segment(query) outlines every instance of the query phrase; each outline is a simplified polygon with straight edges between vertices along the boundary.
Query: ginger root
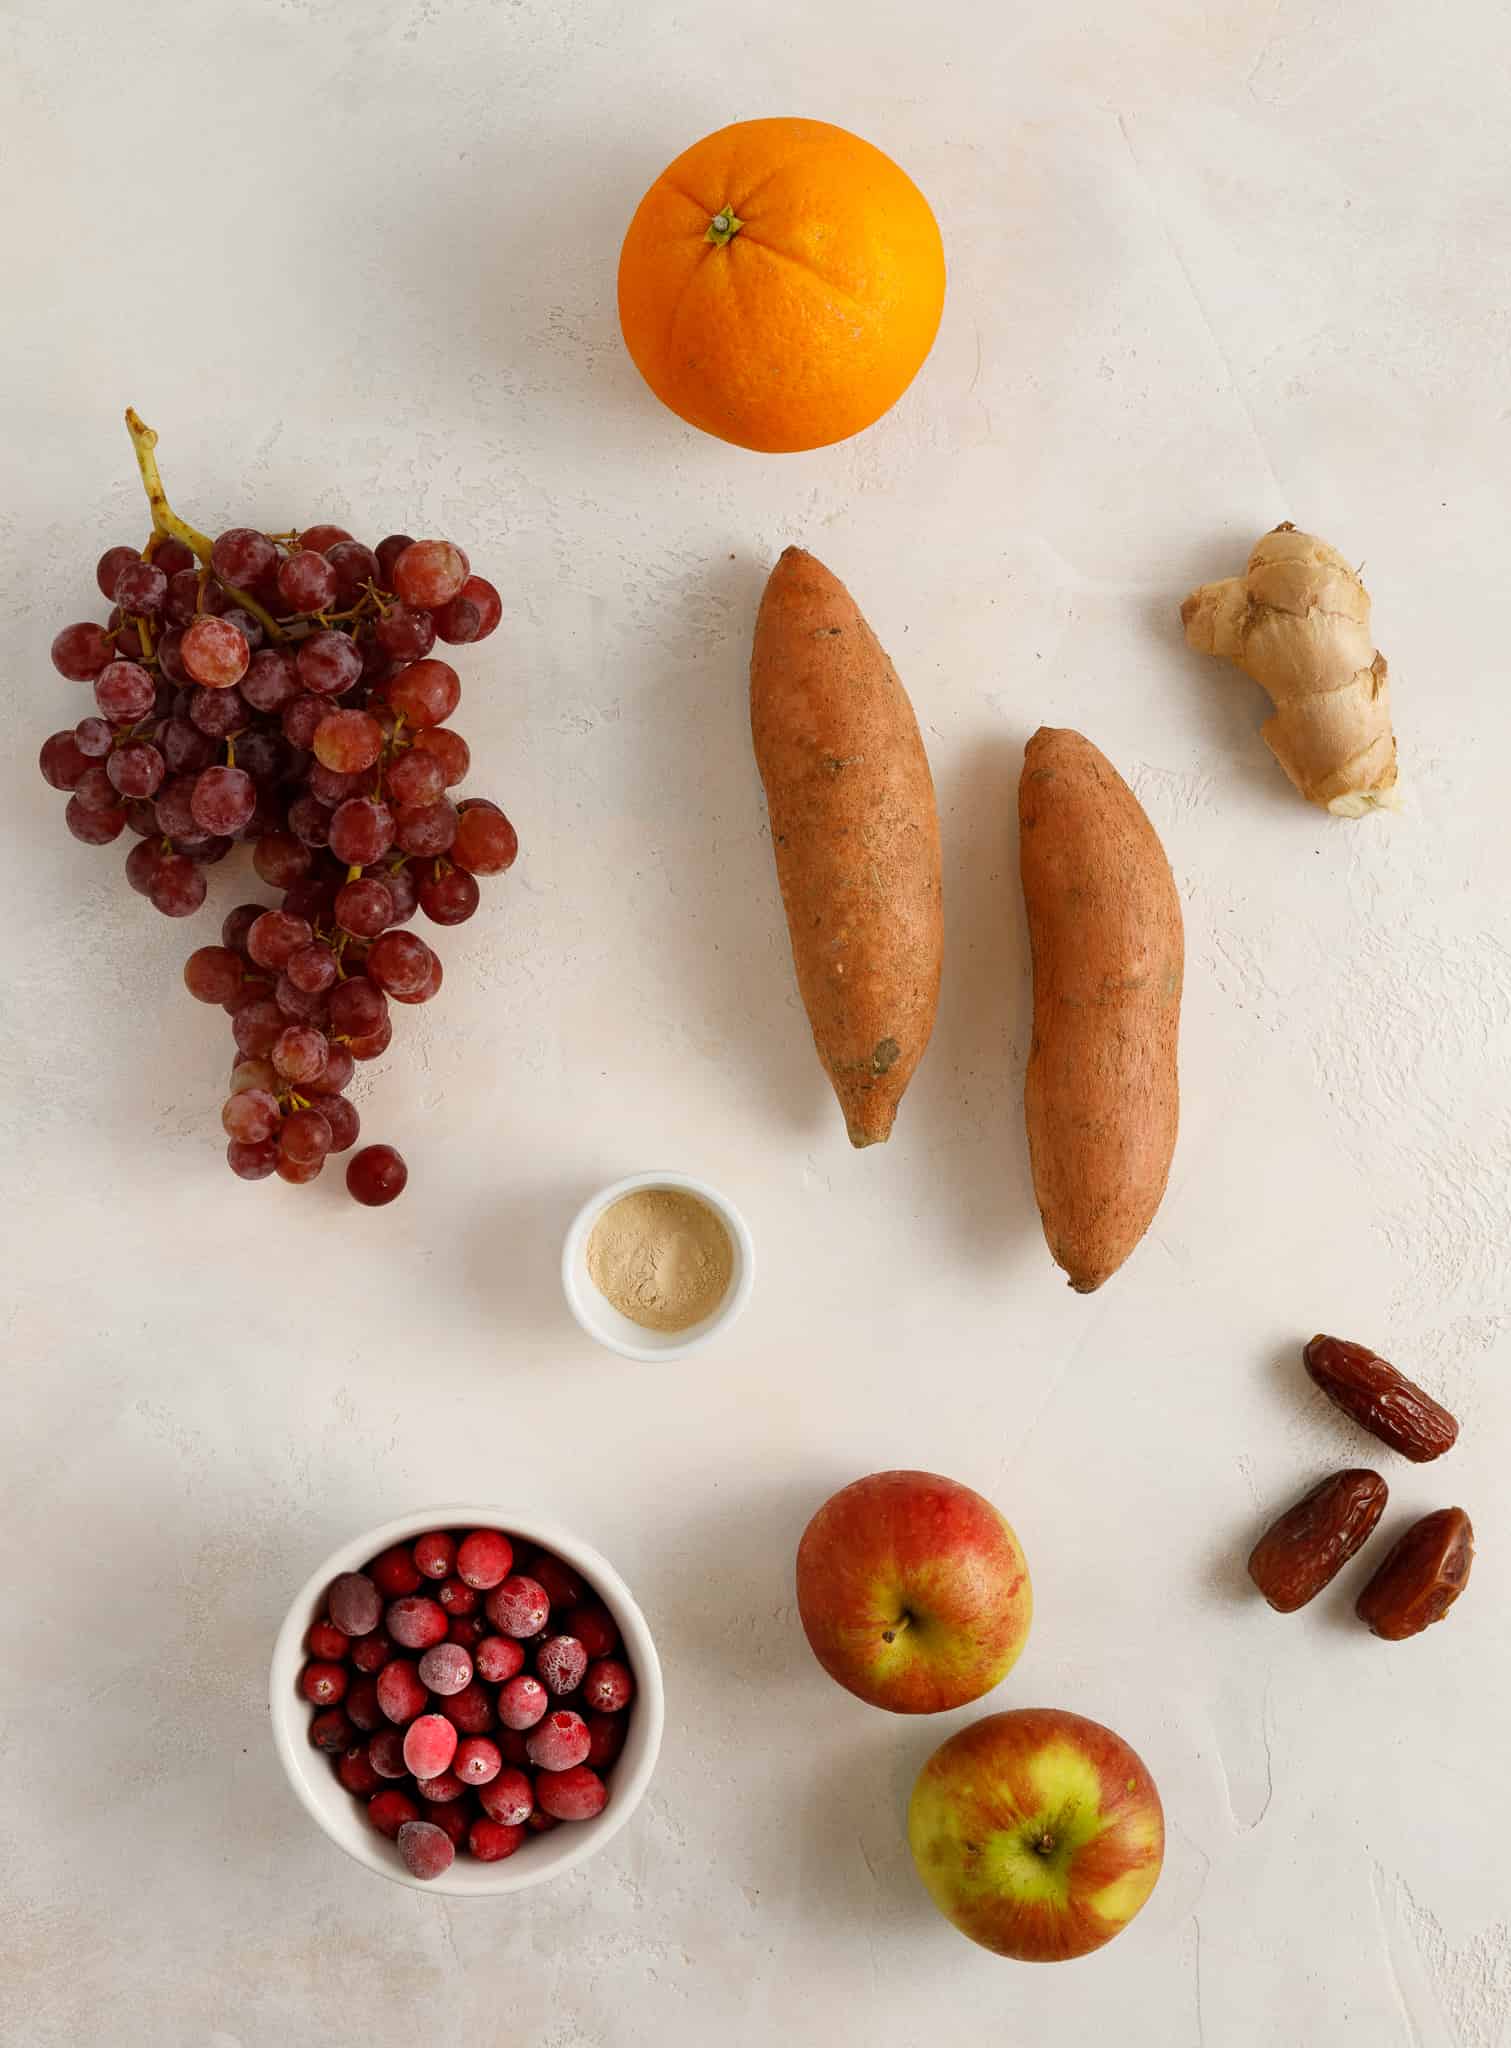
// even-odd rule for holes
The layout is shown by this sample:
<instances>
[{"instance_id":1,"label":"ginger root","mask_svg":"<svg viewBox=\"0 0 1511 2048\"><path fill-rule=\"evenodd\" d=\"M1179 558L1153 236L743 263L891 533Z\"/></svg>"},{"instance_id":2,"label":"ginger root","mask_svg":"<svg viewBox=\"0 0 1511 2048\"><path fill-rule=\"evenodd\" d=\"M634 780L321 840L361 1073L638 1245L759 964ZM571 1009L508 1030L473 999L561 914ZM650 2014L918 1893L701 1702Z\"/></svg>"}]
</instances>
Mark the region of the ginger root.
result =
<instances>
[{"instance_id":1,"label":"ginger root","mask_svg":"<svg viewBox=\"0 0 1511 2048\"><path fill-rule=\"evenodd\" d=\"M1261 734L1296 788L1309 800L1340 816L1357 817L1374 808L1398 808L1396 745L1390 718L1386 659L1372 645L1369 595L1346 559L1328 544L1286 523L1263 536L1250 555L1246 575L1203 585L1180 606L1188 644L1199 651L1230 658L1265 689L1276 707Z\"/></svg>"}]
</instances>

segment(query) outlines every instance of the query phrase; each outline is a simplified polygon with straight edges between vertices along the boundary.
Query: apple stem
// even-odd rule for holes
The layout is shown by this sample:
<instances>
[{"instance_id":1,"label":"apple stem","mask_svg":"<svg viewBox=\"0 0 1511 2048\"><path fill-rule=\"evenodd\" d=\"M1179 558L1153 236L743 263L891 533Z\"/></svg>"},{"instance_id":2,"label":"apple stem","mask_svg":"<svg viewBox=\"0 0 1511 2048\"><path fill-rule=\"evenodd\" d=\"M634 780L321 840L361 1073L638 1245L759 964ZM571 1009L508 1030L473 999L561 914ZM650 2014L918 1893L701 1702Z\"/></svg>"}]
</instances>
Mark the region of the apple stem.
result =
<instances>
[{"instance_id":1,"label":"apple stem","mask_svg":"<svg viewBox=\"0 0 1511 2048\"><path fill-rule=\"evenodd\" d=\"M1055 1847L1055 1839L1052 1834L1046 1831L1039 1839L1035 1846L1039 1854L1047 1856L1052 1853Z\"/></svg>"},{"instance_id":2,"label":"apple stem","mask_svg":"<svg viewBox=\"0 0 1511 2048\"><path fill-rule=\"evenodd\" d=\"M898 1636L906 1630L913 1618L905 1609L897 1620L887 1629L882 1632L882 1640L890 1645Z\"/></svg>"}]
</instances>

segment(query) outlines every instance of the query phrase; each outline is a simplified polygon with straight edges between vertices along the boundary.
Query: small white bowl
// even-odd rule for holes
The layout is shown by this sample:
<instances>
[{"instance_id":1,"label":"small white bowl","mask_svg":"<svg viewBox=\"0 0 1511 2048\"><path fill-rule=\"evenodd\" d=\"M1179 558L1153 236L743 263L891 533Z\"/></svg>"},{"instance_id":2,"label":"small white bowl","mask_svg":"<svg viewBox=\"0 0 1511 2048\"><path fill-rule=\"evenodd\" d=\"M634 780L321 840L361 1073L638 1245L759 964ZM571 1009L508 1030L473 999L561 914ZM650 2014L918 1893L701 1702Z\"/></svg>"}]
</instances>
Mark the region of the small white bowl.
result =
<instances>
[{"instance_id":1,"label":"small white bowl","mask_svg":"<svg viewBox=\"0 0 1511 2048\"><path fill-rule=\"evenodd\" d=\"M271 1727L280 1761L303 1808L332 1841L369 1870L422 1891L468 1897L494 1896L520 1891L559 1875L601 1850L634 1814L652 1778L663 1734L664 1690L659 1661L647 1620L621 1578L595 1549L563 1529L494 1504L435 1507L396 1518L340 1546L313 1572L294 1599L274 1645L270 1678ZM335 1777L329 1757L313 1748L308 1737L313 1710L297 1691L298 1674L308 1655L303 1644L310 1625L322 1612L327 1587L338 1573L356 1570L393 1543L411 1540L432 1529L495 1528L555 1554L586 1579L616 1621L636 1683L625 1746L609 1777L610 1799L601 1815L529 1838L510 1859L483 1864L462 1853L440 1878L416 1880L401 1862L396 1845L371 1828L362 1805Z\"/></svg>"},{"instance_id":2,"label":"small white bowl","mask_svg":"<svg viewBox=\"0 0 1511 2048\"><path fill-rule=\"evenodd\" d=\"M562 1253L562 1284L568 1307L582 1329L602 1345L631 1360L653 1363L677 1359L703 1347L737 1318L747 1303L754 1283L755 1259L753 1240L741 1215L730 1201L710 1185L680 1173L665 1171L637 1174L603 1188L579 1209L567 1232ZM703 1320L681 1331L663 1333L643 1327L617 1311L594 1283L587 1266L587 1243L599 1215L625 1195L644 1189L666 1189L685 1192L702 1201L723 1222L734 1253L730 1282L718 1306Z\"/></svg>"}]
</instances>

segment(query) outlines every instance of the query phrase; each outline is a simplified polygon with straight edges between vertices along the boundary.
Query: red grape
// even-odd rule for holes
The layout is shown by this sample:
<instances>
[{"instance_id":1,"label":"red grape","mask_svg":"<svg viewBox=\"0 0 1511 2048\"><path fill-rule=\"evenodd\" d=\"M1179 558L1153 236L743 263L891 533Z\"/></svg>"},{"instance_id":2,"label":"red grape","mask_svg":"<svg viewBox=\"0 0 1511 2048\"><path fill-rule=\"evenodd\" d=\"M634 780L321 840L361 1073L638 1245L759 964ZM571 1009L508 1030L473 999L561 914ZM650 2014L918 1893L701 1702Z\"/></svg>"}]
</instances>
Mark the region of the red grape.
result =
<instances>
[{"instance_id":1,"label":"red grape","mask_svg":"<svg viewBox=\"0 0 1511 2048\"><path fill-rule=\"evenodd\" d=\"M378 567L375 553L360 543L349 538L332 545L325 550L326 558L336 575L338 604L347 608L354 605L367 583L377 581Z\"/></svg>"},{"instance_id":2,"label":"red grape","mask_svg":"<svg viewBox=\"0 0 1511 2048\"><path fill-rule=\"evenodd\" d=\"M408 1004L420 1004L431 1000L441 987L443 978L441 960L432 952L425 980L413 989L405 991L391 990L393 999Z\"/></svg>"},{"instance_id":3,"label":"red grape","mask_svg":"<svg viewBox=\"0 0 1511 2048\"><path fill-rule=\"evenodd\" d=\"M238 1177L249 1180L258 1180L268 1177L276 1170L278 1155L277 1143L271 1139L253 1145L232 1139L227 1147L227 1158L232 1170Z\"/></svg>"},{"instance_id":4,"label":"red grape","mask_svg":"<svg viewBox=\"0 0 1511 2048\"><path fill-rule=\"evenodd\" d=\"M274 999L285 1018L294 1023L311 1026L324 1034L329 1025L329 1002L325 991L303 991L289 977L286 969L277 976L274 991Z\"/></svg>"},{"instance_id":5,"label":"red grape","mask_svg":"<svg viewBox=\"0 0 1511 2048\"><path fill-rule=\"evenodd\" d=\"M383 733L377 722L364 711L346 709L328 713L316 729L313 738L313 750L318 762L328 769L343 774L357 774L369 767L378 759L383 747Z\"/></svg>"},{"instance_id":6,"label":"red grape","mask_svg":"<svg viewBox=\"0 0 1511 2048\"><path fill-rule=\"evenodd\" d=\"M253 848L253 864L259 876L273 888L286 889L308 872L312 862L312 855L309 847L293 834L274 832L257 838Z\"/></svg>"},{"instance_id":7,"label":"red grape","mask_svg":"<svg viewBox=\"0 0 1511 2048\"><path fill-rule=\"evenodd\" d=\"M150 895L151 879L162 852L161 845L156 839L143 837L128 853L124 866L128 884L139 895Z\"/></svg>"},{"instance_id":8,"label":"red grape","mask_svg":"<svg viewBox=\"0 0 1511 2048\"><path fill-rule=\"evenodd\" d=\"M346 1171L347 1187L354 1199L365 1206L383 1206L395 1199L402 1192L407 1181L407 1166L396 1150L384 1143L365 1147L352 1157Z\"/></svg>"},{"instance_id":9,"label":"red grape","mask_svg":"<svg viewBox=\"0 0 1511 2048\"><path fill-rule=\"evenodd\" d=\"M330 1125L320 1113L312 1109L297 1110L284 1120L279 1141L280 1159L302 1166L319 1165L332 1149L332 1134Z\"/></svg>"},{"instance_id":10,"label":"red grape","mask_svg":"<svg viewBox=\"0 0 1511 2048\"><path fill-rule=\"evenodd\" d=\"M449 644L468 644L485 638L495 630L501 619L501 599L495 587L484 579L470 575L456 595L434 614L435 629L441 640Z\"/></svg>"},{"instance_id":11,"label":"red grape","mask_svg":"<svg viewBox=\"0 0 1511 2048\"><path fill-rule=\"evenodd\" d=\"M290 1184L299 1185L307 1184L319 1177L324 1165L324 1158L306 1162L295 1160L280 1149L275 1168L279 1177Z\"/></svg>"},{"instance_id":12,"label":"red grape","mask_svg":"<svg viewBox=\"0 0 1511 2048\"><path fill-rule=\"evenodd\" d=\"M422 878L419 888L419 905L430 920L443 926L453 926L466 921L475 913L481 897L475 877L463 869L447 867L440 872Z\"/></svg>"},{"instance_id":13,"label":"red grape","mask_svg":"<svg viewBox=\"0 0 1511 2048\"><path fill-rule=\"evenodd\" d=\"M157 732L157 743L171 775L195 775L214 759L215 747L209 736L185 718L174 716L163 721Z\"/></svg>"},{"instance_id":14,"label":"red grape","mask_svg":"<svg viewBox=\"0 0 1511 2048\"><path fill-rule=\"evenodd\" d=\"M337 895L335 907L336 920L342 929L358 937L375 937L387 927L392 918L393 896L381 880L363 877L346 884Z\"/></svg>"},{"instance_id":15,"label":"red grape","mask_svg":"<svg viewBox=\"0 0 1511 2048\"><path fill-rule=\"evenodd\" d=\"M330 610L335 604L338 578L335 571L321 553L305 548L285 559L277 570L277 587L280 596L291 612L312 614Z\"/></svg>"},{"instance_id":16,"label":"red grape","mask_svg":"<svg viewBox=\"0 0 1511 2048\"><path fill-rule=\"evenodd\" d=\"M283 647L273 648L263 647L253 655L240 686L240 695L258 711L271 712L280 710L300 693L297 666L293 654Z\"/></svg>"},{"instance_id":17,"label":"red grape","mask_svg":"<svg viewBox=\"0 0 1511 2048\"><path fill-rule=\"evenodd\" d=\"M115 583L124 568L138 564L142 559L138 550L128 546L116 546L107 550L99 559L96 570L97 585L104 597L113 602L115 597Z\"/></svg>"},{"instance_id":18,"label":"red grape","mask_svg":"<svg viewBox=\"0 0 1511 2048\"><path fill-rule=\"evenodd\" d=\"M330 827L330 847L336 857L350 865L368 865L380 859L394 842L394 817L385 804L374 798L351 798L338 807L332 817Z\"/></svg>"},{"instance_id":19,"label":"red grape","mask_svg":"<svg viewBox=\"0 0 1511 2048\"><path fill-rule=\"evenodd\" d=\"M385 693L389 705L412 726L424 728L443 724L455 709L460 697L460 681L455 669L443 661L428 659L413 664L396 675L386 686Z\"/></svg>"},{"instance_id":20,"label":"red grape","mask_svg":"<svg viewBox=\"0 0 1511 2048\"><path fill-rule=\"evenodd\" d=\"M251 653L247 638L237 625L221 618L201 616L186 628L181 645L183 664L195 681L212 688L227 688L239 682L248 669Z\"/></svg>"},{"instance_id":21,"label":"red grape","mask_svg":"<svg viewBox=\"0 0 1511 2048\"><path fill-rule=\"evenodd\" d=\"M65 823L71 834L85 844L104 845L114 840L124 828L126 821L125 811L118 806L107 808L89 807L82 804L77 793L70 796L65 812Z\"/></svg>"},{"instance_id":22,"label":"red grape","mask_svg":"<svg viewBox=\"0 0 1511 2048\"><path fill-rule=\"evenodd\" d=\"M355 1065L351 1052L345 1044L329 1041L325 1067L314 1085L322 1092L335 1096L340 1094L349 1084L353 1076Z\"/></svg>"},{"instance_id":23,"label":"red grape","mask_svg":"<svg viewBox=\"0 0 1511 2048\"><path fill-rule=\"evenodd\" d=\"M167 594L168 578L159 567L140 558L122 567L111 595L116 605L125 613L134 616L156 617L163 609Z\"/></svg>"},{"instance_id":24,"label":"red grape","mask_svg":"<svg viewBox=\"0 0 1511 2048\"><path fill-rule=\"evenodd\" d=\"M103 718L91 716L80 720L74 729L74 738L80 752L90 759L99 759L108 755L114 742L115 735L108 721Z\"/></svg>"},{"instance_id":25,"label":"red grape","mask_svg":"<svg viewBox=\"0 0 1511 2048\"><path fill-rule=\"evenodd\" d=\"M119 797L104 765L98 762L88 764L75 785L75 800L81 809L106 811L118 807Z\"/></svg>"},{"instance_id":26,"label":"red grape","mask_svg":"<svg viewBox=\"0 0 1511 2048\"><path fill-rule=\"evenodd\" d=\"M299 678L305 690L327 696L341 694L353 687L362 673L362 658L349 636L336 630L323 630L315 633L300 643L296 659Z\"/></svg>"},{"instance_id":27,"label":"red grape","mask_svg":"<svg viewBox=\"0 0 1511 2048\"><path fill-rule=\"evenodd\" d=\"M398 756L387 769L387 790L390 801L402 807L433 804L443 796L446 785L445 774L440 762L435 756L412 747Z\"/></svg>"},{"instance_id":28,"label":"red grape","mask_svg":"<svg viewBox=\"0 0 1511 2048\"><path fill-rule=\"evenodd\" d=\"M153 553L153 559L158 567L170 578L179 571L194 567L196 559L191 548L185 543L170 535L159 539Z\"/></svg>"},{"instance_id":29,"label":"red grape","mask_svg":"<svg viewBox=\"0 0 1511 2048\"><path fill-rule=\"evenodd\" d=\"M416 731L413 740L414 749L433 756L441 763L446 787L454 787L464 780L470 768L470 750L465 740L451 728L437 727Z\"/></svg>"},{"instance_id":30,"label":"red grape","mask_svg":"<svg viewBox=\"0 0 1511 2048\"><path fill-rule=\"evenodd\" d=\"M265 535L254 529L242 527L228 530L217 538L211 551L211 567L224 584L246 589L264 580L277 566L278 552L274 543Z\"/></svg>"},{"instance_id":31,"label":"red grape","mask_svg":"<svg viewBox=\"0 0 1511 2048\"><path fill-rule=\"evenodd\" d=\"M318 849L328 844L329 828L332 812L310 795L298 797L290 806L286 817L290 831L306 848Z\"/></svg>"},{"instance_id":32,"label":"red grape","mask_svg":"<svg viewBox=\"0 0 1511 2048\"><path fill-rule=\"evenodd\" d=\"M271 1049L270 1057L275 1068L283 1078L297 1085L313 1081L324 1069L328 1042L321 1032L306 1024L291 1024L283 1030Z\"/></svg>"},{"instance_id":33,"label":"red grape","mask_svg":"<svg viewBox=\"0 0 1511 2048\"><path fill-rule=\"evenodd\" d=\"M140 719L153 709L156 695L156 685L147 670L132 662L117 660L107 665L95 681L94 692L97 707L105 718L118 722Z\"/></svg>"},{"instance_id":34,"label":"red grape","mask_svg":"<svg viewBox=\"0 0 1511 2048\"><path fill-rule=\"evenodd\" d=\"M253 961L259 966L276 971L284 968L293 952L310 943L313 936L310 924L302 917L292 916L281 910L264 911L251 926L247 934L247 950Z\"/></svg>"},{"instance_id":35,"label":"red grape","mask_svg":"<svg viewBox=\"0 0 1511 2048\"><path fill-rule=\"evenodd\" d=\"M407 864L383 870L383 878L393 903L390 925L401 925L412 919L418 900L418 880L413 865Z\"/></svg>"},{"instance_id":36,"label":"red grape","mask_svg":"<svg viewBox=\"0 0 1511 2048\"><path fill-rule=\"evenodd\" d=\"M514 829L502 812L479 805L461 810L456 836L449 854L456 865L474 874L490 875L504 872L512 865L518 851L518 840Z\"/></svg>"},{"instance_id":37,"label":"red grape","mask_svg":"<svg viewBox=\"0 0 1511 2048\"><path fill-rule=\"evenodd\" d=\"M429 654L436 640L436 623L430 613L400 604L393 607L379 620L375 630L375 638L379 647L396 660L407 662L417 660Z\"/></svg>"},{"instance_id":38,"label":"red grape","mask_svg":"<svg viewBox=\"0 0 1511 2048\"><path fill-rule=\"evenodd\" d=\"M404 534L392 534L380 541L375 551L375 556L378 566L380 587L392 590L392 572L397 559L414 543L412 537Z\"/></svg>"},{"instance_id":39,"label":"red grape","mask_svg":"<svg viewBox=\"0 0 1511 2048\"><path fill-rule=\"evenodd\" d=\"M306 694L296 697L283 708L280 730L290 743L303 749L310 749L317 727L329 713L330 707L324 698L315 694Z\"/></svg>"},{"instance_id":40,"label":"red grape","mask_svg":"<svg viewBox=\"0 0 1511 2048\"><path fill-rule=\"evenodd\" d=\"M423 940L406 931L387 931L374 941L368 955L367 970L369 978L386 992L410 995L423 987L429 976L433 954Z\"/></svg>"},{"instance_id":41,"label":"red grape","mask_svg":"<svg viewBox=\"0 0 1511 2048\"><path fill-rule=\"evenodd\" d=\"M297 537L300 548L323 553L335 544L353 538L345 528L333 524L317 524L306 529Z\"/></svg>"},{"instance_id":42,"label":"red grape","mask_svg":"<svg viewBox=\"0 0 1511 2048\"><path fill-rule=\"evenodd\" d=\"M53 665L65 678L75 681L92 680L116 656L115 642L104 629L89 621L65 627L53 640L51 650Z\"/></svg>"},{"instance_id":43,"label":"red grape","mask_svg":"<svg viewBox=\"0 0 1511 2048\"><path fill-rule=\"evenodd\" d=\"M395 831L396 842L405 853L423 859L434 859L446 853L455 839L459 820L455 808L445 800L431 804L405 807L397 813Z\"/></svg>"},{"instance_id":44,"label":"red grape","mask_svg":"<svg viewBox=\"0 0 1511 2048\"><path fill-rule=\"evenodd\" d=\"M207 834L225 835L235 832L251 818L256 805L256 789L252 779L243 769L225 766L212 766L202 771L195 782L191 799L191 808L196 824Z\"/></svg>"},{"instance_id":45,"label":"red grape","mask_svg":"<svg viewBox=\"0 0 1511 2048\"><path fill-rule=\"evenodd\" d=\"M74 732L61 731L53 734L44 742L39 754L39 763L43 777L53 789L70 791L75 789L91 766L91 760L80 746Z\"/></svg>"},{"instance_id":46,"label":"red grape","mask_svg":"<svg viewBox=\"0 0 1511 2048\"><path fill-rule=\"evenodd\" d=\"M276 1095L262 1089L250 1089L231 1094L223 1104L221 1115L222 1126L228 1136L243 1143L257 1144L273 1136L279 1129L282 1115Z\"/></svg>"},{"instance_id":47,"label":"red grape","mask_svg":"<svg viewBox=\"0 0 1511 2048\"><path fill-rule=\"evenodd\" d=\"M221 740L241 730L248 718L247 706L240 692L234 687L223 689L208 689L200 686L193 691L189 707L189 718L196 728L213 740Z\"/></svg>"},{"instance_id":48,"label":"red grape","mask_svg":"<svg viewBox=\"0 0 1511 2048\"><path fill-rule=\"evenodd\" d=\"M184 980L189 992L198 1000L208 1003L223 1004L237 996L241 987L243 976L242 962L238 954L226 947L205 946L198 949L188 957L184 970Z\"/></svg>"},{"instance_id":49,"label":"red grape","mask_svg":"<svg viewBox=\"0 0 1511 2048\"><path fill-rule=\"evenodd\" d=\"M370 1036L388 1021L388 1005L382 990L364 975L352 977L340 983L330 996L330 1015L332 1029L337 1035L355 1040Z\"/></svg>"},{"instance_id":50,"label":"red grape","mask_svg":"<svg viewBox=\"0 0 1511 2048\"><path fill-rule=\"evenodd\" d=\"M165 770L163 757L155 746L140 740L126 742L111 754L106 763L107 774L120 795L132 798L144 798L152 796L163 781Z\"/></svg>"},{"instance_id":51,"label":"red grape","mask_svg":"<svg viewBox=\"0 0 1511 2048\"><path fill-rule=\"evenodd\" d=\"M331 1131L331 1153L340 1153L348 1150L355 1144L360 1128L359 1116L355 1107L338 1093L310 1092L307 1097L310 1107L325 1120Z\"/></svg>"},{"instance_id":52,"label":"red grape","mask_svg":"<svg viewBox=\"0 0 1511 2048\"><path fill-rule=\"evenodd\" d=\"M290 956L285 971L295 988L305 993L318 994L330 988L338 976L338 961L335 952L323 942L316 941L297 950Z\"/></svg>"},{"instance_id":53,"label":"red grape","mask_svg":"<svg viewBox=\"0 0 1511 2048\"><path fill-rule=\"evenodd\" d=\"M468 566L464 554L451 543L440 540L415 541L395 559L392 570L393 590L406 605L432 609L445 604L459 592L467 578Z\"/></svg>"},{"instance_id":54,"label":"red grape","mask_svg":"<svg viewBox=\"0 0 1511 2048\"><path fill-rule=\"evenodd\" d=\"M160 912L173 917L187 916L199 908L208 892L203 870L181 852L161 856L154 871L148 890L149 899Z\"/></svg>"}]
</instances>

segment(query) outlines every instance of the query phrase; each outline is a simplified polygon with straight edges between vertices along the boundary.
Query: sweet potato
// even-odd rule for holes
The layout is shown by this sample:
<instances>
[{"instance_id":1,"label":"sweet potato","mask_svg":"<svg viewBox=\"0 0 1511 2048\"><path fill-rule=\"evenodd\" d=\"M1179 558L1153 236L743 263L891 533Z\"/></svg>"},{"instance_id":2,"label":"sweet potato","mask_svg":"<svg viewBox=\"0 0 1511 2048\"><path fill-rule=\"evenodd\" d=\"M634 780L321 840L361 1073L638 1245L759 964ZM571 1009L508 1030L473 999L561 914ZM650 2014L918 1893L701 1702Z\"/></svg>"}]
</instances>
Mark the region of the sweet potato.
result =
<instances>
[{"instance_id":1,"label":"sweet potato","mask_svg":"<svg viewBox=\"0 0 1511 2048\"><path fill-rule=\"evenodd\" d=\"M1019 791L1022 880L1030 933L1034 997L1033 1036L1025 1082L1025 1109L1034 1186L1049 1249L1078 1292L1092 1292L1120 1267L1149 1228L1166 1186L1178 1125L1177 1046L1184 949L1179 899L1163 847L1134 795L1102 753L1076 731L1041 728L1028 743Z\"/></svg>"},{"instance_id":2,"label":"sweet potato","mask_svg":"<svg viewBox=\"0 0 1511 2048\"><path fill-rule=\"evenodd\" d=\"M810 554L788 547L768 579L756 624L751 673L751 733L768 804L772 841L799 987L820 1055L857 1148L888 1138L899 1103L928 1043L936 1012L942 961L941 853L933 783L912 706L890 662L843 585Z\"/></svg>"}]
</instances>

